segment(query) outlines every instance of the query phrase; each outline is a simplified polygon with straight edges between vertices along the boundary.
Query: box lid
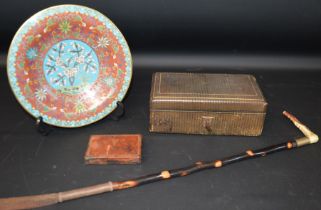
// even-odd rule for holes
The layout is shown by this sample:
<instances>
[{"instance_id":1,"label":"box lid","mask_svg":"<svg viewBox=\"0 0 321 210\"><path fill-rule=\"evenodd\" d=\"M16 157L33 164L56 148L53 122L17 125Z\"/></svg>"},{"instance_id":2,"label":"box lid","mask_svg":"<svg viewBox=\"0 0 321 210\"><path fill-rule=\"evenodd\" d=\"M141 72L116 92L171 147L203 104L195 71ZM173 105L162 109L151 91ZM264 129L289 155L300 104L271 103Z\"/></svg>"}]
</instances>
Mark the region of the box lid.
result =
<instances>
[{"instance_id":1,"label":"box lid","mask_svg":"<svg viewBox=\"0 0 321 210\"><path fill-rule=\"evenodd\" d=\"M176 73L158 72L153 75L153 79L151 92L150 105L151 110L175 110L198 111L216 111L229 112L233 111L246 112L266 112L267 104L259 87L254 76L246 74L218 74L196 73Z\"/></svg>"}]
</instances>

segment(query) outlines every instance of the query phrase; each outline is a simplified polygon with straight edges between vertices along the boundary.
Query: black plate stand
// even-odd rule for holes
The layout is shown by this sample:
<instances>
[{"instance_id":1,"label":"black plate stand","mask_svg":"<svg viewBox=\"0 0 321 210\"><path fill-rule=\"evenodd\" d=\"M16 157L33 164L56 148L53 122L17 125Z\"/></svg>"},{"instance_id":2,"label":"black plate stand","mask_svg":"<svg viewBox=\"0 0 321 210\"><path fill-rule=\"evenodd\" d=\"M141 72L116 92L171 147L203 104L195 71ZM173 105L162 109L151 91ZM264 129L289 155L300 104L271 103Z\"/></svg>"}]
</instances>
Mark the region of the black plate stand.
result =
<instances>
[{"instance_id":1,"label":"black plate stand","mask_svg":"<svg viewBox=\"0 0 321 210\"><path fill-rule=\"evenodd\" d=\"M43 120L42 116L39 116L36 120L36 128L37 132L44 136L46 136L50 134L54 129L54 127L43 122ZM116 109L110 114L111 119L115 120L113 121L117 121L119 120L124 116L125 112L125 108L123 103L119 101L118 100Z\"/></svg>"},{"instance_id":2,"label":"black plate stand","mask_svg":"<svg viewBox=\"0 0 321 210\"><path fill-rule=\"evenodd\" d=\"M123 103L119 101L117 101L117 105L116 109L112 112L110 116L112 120L113 119L115 121L117 121L121 119L125 114L125 108Z\"/></svg>"},{"instance_id":3,"label":"black plate stand","mask_svg":"<svg viewBox=\"0 0 321 210\"><path fill-rule=\"evenodd\" d=\"M53 126L47 124L43 122L43 120L42 116L41 116L37 118L36 121L36 129L38 132L39 133L44 136L46 136L50 134L53 130Z\"/></svg>"}]
</instances>

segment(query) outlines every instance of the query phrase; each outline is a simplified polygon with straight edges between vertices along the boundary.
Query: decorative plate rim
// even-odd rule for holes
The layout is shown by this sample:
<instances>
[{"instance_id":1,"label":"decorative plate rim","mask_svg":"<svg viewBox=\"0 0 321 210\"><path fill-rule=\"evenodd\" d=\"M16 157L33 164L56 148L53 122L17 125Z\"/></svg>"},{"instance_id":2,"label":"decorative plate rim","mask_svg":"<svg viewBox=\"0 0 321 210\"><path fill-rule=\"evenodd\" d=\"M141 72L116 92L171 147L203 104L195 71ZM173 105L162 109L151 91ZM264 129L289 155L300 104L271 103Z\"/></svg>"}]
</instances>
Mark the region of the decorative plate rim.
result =
<instances>
[{"instance_id":1,"label":"decorative plate rim","mask_svg":"<svg viewBox=\"0 0 321 210\"><path fill-rule=\"evenodd\" d=\"M42 117L45 123L59 127L70 128L82 127L97 122L110 114L117 106L117 101L122 101L124 97L125 97L131 83L133 66L132 57L129 47L126 40L121 32L118 28L108 17L96 10L85 6L73 4L63 4L61 5L51 6L36 13L26 20L19 28L15 34L13 39L11 42L7 58L7 74L10 86L16 99L23 108L26 111L35 118ZM93 116L79 120L61 120L48 116L45 114L40 114L39 110L33 108L31 104L27 101L25 97L21 92L20 88L17 83L17 79L15 75L16 70L15 63L19 44L24 36L34 24L34 20L41 20L51 15L58 14L64 12L77 12L96 17L113 33L121 46L125 55L125 60L127 64L125 71L126 73L122 87L114 101L102 111Z\"/></svg>"}]
</instances>

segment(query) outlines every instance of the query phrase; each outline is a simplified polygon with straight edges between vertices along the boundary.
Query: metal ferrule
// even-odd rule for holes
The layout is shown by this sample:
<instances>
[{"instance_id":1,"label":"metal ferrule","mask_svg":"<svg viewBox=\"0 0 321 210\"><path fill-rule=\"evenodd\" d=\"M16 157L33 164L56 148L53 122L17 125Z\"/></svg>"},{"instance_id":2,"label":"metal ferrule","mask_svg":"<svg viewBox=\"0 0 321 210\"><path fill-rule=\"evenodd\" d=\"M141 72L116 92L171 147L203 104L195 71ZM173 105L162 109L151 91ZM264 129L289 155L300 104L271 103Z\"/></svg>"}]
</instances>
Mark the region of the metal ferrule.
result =
<instances>
[{"instance_id":1,"label":"metal ferrule","mask_svg":"<svg viewBox=\"0 0 321 210\"><path fill-rule=\"evenodd\" d=\"M303 138L299 138L294 141L296 141L297 147L300 147L308 144L312 144L310 142L310 139L307 137L301 137Z\"/></svg>"}]
</instances>

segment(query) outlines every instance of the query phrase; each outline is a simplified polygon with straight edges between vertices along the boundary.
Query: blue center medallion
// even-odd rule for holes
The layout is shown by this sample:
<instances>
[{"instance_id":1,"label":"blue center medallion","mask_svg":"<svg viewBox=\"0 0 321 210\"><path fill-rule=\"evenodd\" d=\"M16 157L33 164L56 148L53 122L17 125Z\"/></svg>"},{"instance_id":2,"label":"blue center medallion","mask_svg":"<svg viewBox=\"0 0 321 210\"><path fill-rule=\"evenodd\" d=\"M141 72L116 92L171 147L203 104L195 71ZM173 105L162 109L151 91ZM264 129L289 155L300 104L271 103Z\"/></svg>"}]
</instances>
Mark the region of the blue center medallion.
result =
<instances>
[{"instance_id":1,"label":"blue center medallion","mask_svg":"<svg viewBox=\"0 0 321 210\"><path fill-rule=\"evenodd\" d=\"M77 40L63 40L53 45L47 53L44 60L43 65L44 74L47 81L51 87L64 93L75 94L79 93L82 90L95 82L98 77L99 73L99 61L97 56L94 50L84 42Z\"/></svg>"}]
</instances>

